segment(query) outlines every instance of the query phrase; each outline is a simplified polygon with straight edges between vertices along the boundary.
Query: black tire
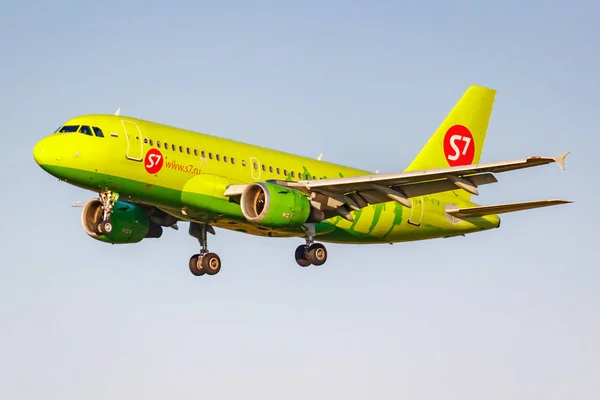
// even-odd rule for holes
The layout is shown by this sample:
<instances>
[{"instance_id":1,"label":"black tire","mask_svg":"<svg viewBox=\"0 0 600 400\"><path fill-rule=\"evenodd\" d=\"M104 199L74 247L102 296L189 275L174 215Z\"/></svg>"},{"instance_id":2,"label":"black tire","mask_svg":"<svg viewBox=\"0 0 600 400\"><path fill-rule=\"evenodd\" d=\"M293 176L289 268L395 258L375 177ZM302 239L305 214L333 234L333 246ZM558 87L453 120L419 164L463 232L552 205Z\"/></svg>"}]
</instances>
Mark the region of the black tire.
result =
<instances>
[{"instance_id":1,"label":"black tire","mask_svg":"<svg viewBox=\"0 0 600 400\"><path fill-rule=\"evenodd\" d=\"M99 236L105 235L104 234L104 232L102 230L102 222L96 224L95 229L95 233Z\"/></svg>"},{"instance_id":2,"label":"black tire","mask_svg":"<svg viewBox=\"0 0 600 400\"><path fill-rule=\"evenodd\" d=\"M309 247L308 254L308 259L313 265L318 266L322 265L326 262L327 258L327 251L324 245L320 243L315 243Z\"/></svg>"},{"instance_id":3,"label":"black tire","mask_svg":"<svg viewBox=\"0 0 600 400\"><path fill-rule=\"evenodd\" d=\"M199 254L195 254L190 258L189 263L189 268L191 273L196 276L201 276L205 274L205 270L204 272L203 270L198 268L198 264Z\"/></svg>"},{"instance_id":4,"label":"black tire","mask_svg":"<svg viewBox=\"0 0 600 400\"><path fill-rule=\"evenodd\" d=\"M301 245L296 249L295 254L295 259L298 265L302 267L307 267L311 265L311 263L307 257L306 258L306 254L305 250L306 246L305 245Z\"/></svg>"},{"instance_id":5,"label":"black tire","mask_svg":"<svg viewBox=\"0 0 600 400\"><path fill-rule=\"evenodd\" d=\"M208 253L203 256L202 262L202 269L209 275L214 275L218 273L221 269L221 261L218 255L214 253Z\"/></svg>"}]
</instances>

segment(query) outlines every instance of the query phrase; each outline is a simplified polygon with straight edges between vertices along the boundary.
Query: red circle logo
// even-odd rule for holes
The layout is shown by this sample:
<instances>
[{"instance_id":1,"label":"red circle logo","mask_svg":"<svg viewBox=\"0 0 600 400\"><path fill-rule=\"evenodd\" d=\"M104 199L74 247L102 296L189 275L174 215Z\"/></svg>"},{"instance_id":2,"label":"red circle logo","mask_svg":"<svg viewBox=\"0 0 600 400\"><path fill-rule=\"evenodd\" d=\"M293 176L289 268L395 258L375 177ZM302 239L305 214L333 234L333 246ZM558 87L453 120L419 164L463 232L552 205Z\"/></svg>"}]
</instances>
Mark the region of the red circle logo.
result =
<instances>
[{"instance_id":1,"label":"red circle logo","mask_svg":"<svg viewBox=\"0 0 600 400\"><path fill-rule=\"evenodd\" d=\"M446 159L450 166L455 166L468 165L472 163L474 158L475 148L473 137L469 130L465 126L459 125L454 125L447 130L444 139L444 152Z\"/></svg>"},{"instance_id":2,"label":"red circle logo","mask_svg":"<svg viewBox=\"0 0 600 400\"><path fill-rule=\"evenodd\" d=\"M152 148L147 153L144 160L144 166L146 170L149 174L154 174L158 173L161 169L163 165L163 155L158 149Z\"/></svg>"}]
</instances>

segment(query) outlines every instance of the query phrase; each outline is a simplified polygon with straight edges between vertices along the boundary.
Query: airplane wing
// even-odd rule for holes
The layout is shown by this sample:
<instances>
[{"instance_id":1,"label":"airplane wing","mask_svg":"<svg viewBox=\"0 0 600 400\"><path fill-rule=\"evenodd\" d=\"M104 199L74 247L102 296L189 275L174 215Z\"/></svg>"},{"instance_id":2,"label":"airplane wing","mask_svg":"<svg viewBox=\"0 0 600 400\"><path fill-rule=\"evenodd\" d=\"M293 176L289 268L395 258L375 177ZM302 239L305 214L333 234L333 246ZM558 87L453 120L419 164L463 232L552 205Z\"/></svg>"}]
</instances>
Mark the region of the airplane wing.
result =
<instances>
[{"instance_id":1,"label":"airplane wing","mask_svg":"<svg viewBox=\"0 0 600 400\"><path fill-rule=\"evenodd\" d=\"M479 217L487 215L506 213L544 207L570 203L573 201L563 200L542 200L540 201L534 201L505 204L486 206L482 206L463 208L457 208L447 209L446 212L451 215L461 219L466 218Z\"/></svg>"},{"instance_id":2,"label":"airplane wing","mask_svg":"<svg viewBox=\"0 0 600 400\"><path fill-rule=\"evenodd\" d=\"M493 174L544 165L556 162L564 171L566 156L570 153L566 152L556 157L544 157L534 156L522 159L417 171L359 176L353 177L295 181L271 181L274 183L299 190L309 195L314 205L321 205L320 209L338 209L344 217L349 218L344 206L354 210L358 210L370 204L376 204L393 200L409 208L412 206L408 199L415 197L459 189L463 189L472 194L478 195L477 186L498 182ZM247 185L230 185L225 192L224 196L239 196Z\"/></svg>"}]
</instances>

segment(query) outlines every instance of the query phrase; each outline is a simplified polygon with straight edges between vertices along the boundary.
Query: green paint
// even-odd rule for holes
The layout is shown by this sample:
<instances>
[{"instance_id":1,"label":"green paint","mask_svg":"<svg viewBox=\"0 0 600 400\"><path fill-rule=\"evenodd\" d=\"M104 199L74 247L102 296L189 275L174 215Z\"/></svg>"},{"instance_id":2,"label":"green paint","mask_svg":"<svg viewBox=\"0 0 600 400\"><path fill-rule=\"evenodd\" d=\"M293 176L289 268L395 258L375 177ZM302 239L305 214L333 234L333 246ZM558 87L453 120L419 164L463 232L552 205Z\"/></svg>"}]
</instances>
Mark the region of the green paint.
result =
<instances>
[{"instance_id":1,"label":"green paint","mask_svg":"<svg viewBox=\"0 0 600 400\"><path fill-rule=\"evenodd\" d=\"M374 205L374 212L373 219L371 223L371 225L368 231L368 234L371 234L373 230L374 230L378 223L382 214L386 207L386 203L382 203Z\"/></svg>"},{"instance_id":2,"label":"green paint","mask_svg":"<svg viewBox=\"0 0 600 400\"><path fill-rule=\"evenodd\" d=\"M383 236L385 238L392 232L395 227L401 225L401 224L403 220L402 216L403 214L403 209L404 207L400 204L396 202L394 202L394 218L392 222L392 224L389 229Z\"/></svg>"},{"instance_id":3,"label":"green paint","mask_svg":"<svg viewBox=\"0 0 600 400\"><path fill-rule=\"evenodd\" d=\"M360 209L360 210L353 212L354 220L350 227L347 229L350 231L354 231L355 226L356 226L360 219L362 214L363 214L363 209Z\"/></svg>"}]
</instances>

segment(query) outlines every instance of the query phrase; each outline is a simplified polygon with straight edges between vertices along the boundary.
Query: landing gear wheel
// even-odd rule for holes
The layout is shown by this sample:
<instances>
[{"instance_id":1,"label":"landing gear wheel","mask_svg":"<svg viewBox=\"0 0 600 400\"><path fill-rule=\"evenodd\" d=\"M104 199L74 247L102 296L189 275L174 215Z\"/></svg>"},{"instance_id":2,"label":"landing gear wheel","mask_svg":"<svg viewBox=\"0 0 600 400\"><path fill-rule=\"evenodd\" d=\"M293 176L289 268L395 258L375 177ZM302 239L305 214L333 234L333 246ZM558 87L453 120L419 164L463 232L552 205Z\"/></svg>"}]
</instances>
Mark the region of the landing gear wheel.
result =
<instances>
[{"instance_id":1,"label":"landing gear wheel","mask_svg":"<svg viewBox=\"0 0 600 400\"><path fill-rule=\"evenodd\" d=\"M322 265L326 262L327 258L327 251L324 245L320 243L313 243L308 249L308 259L310 263L316 266Z\"/></svg>"},{"instance_id":2,"label":"landing gear wheel","mask_svg":"<svg viewBox=\"0 0 600 400\"><path fill-rule=\"evenodd\" d=\"M306 245L301 245L296 249L295 254L295 258L298 265L302 267L307 267L311 265L311 263L307 257Z\"/></svg>"},{"instance_id":3,"label":"landing gear wheel","mask_svg":"<svg viewBox=\"0 0 600 400\"><path fill-rule=\"evenodd\" d=\"M200 254L196 254L190 259L189 264L190 271L196 276L209 275L214 275L220 272L221 268L221 260L217 254L209 252L207 248L207 232L215 233L213 228L212 228L206 223L201 223L191 222L189 231L190 235L198 239L201 249Z\"/></svg>"},{"instance_id":4,"label":"landing gear wheel","mask_svg":"<svg viewBox=\"0 0 600 400\"><path fill-rule=\"evenodd\" d=\"M201 259L202 270L206 272L206 274L211 275L215 275L220 271L221 267L221 261L218 255L214 253L206 253Z\"/></svg>"},{"instance_id":5,"label":"landing gear wheel","mask_svg":"<svg viewBox=\"0 0 600 400\"><path fill-rule=\"evenodd\" d=\"M106 220L108 221L103 221L101 224L101 229L104 235L105 234L109 234L112 232L113 228L112 224L110 220Z\"/></svg>"},{"instance_id":6,"label":"landing gear wheel","mask_svg":"<svg viewBox=\"0 0 600 400\"><path fill-rule=\"evenodd\" d=\"M201 276L205 274L205 272L202 268L198 268L199 264L199 254L195 254L190 258L189 263L189 268L191 273L196 276Z\"/></svg>"}]
</instances>

